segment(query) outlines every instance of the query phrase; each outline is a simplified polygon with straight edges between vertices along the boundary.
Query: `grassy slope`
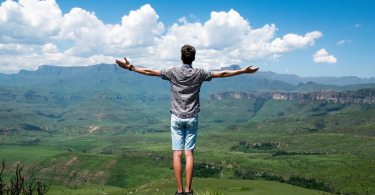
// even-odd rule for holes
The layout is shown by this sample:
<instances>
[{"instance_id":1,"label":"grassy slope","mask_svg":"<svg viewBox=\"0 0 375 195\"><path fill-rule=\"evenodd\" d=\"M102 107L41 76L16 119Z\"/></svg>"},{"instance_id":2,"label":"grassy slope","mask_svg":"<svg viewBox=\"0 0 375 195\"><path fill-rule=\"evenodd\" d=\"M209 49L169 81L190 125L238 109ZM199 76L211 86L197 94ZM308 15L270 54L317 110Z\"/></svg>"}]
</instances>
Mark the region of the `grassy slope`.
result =
<instances>
[{"instance_id":1,"label":"grassy slope","mask_svg":"<svg viewBox=\"0 0 375 195\"><path fill-rule=\"evenodd\" d=\"M267 194L290 195L298 195L302 194L307 195L313 195L324 194L328 195L331 193L324 193L317 191L311 190L271 181L249 181L239 180L217 179L194 178L193 182L195 194L199 195L206 190L207 186L215 186L227 195L243 195L247 194L262 195ZM53 186L48 193L49 194L89 195L96 194L106 194L110 195L127 194L128 190L112 186L94 185L88 186L79 186L75 188L68 188L64 186ZM139 195L147 194L160 195L174 194L176 190L175 182L174 179L161 179L154 182L147 183L136 189L132 190L132 194Z\"/></svg>"},{"instance_id":2,"label":"grassy slope","mask_svg":"<svg viewBox=\"0 0 375 195\"><path fill-rule=\"evenodd\" d=\"M367 105L343 105L331 103L318 103L301 105L296 102L271 100L264 102L258 102L254 100L229 99L202 102L202 111L200 115L200 131L196 153L196 163L212 163L222 166L231 165L232 168L222 170L222 178L234 178L233 170L261 171L284 176L296 175L309 178L314 178L327 183L336 190L342 192L375 192L373 185L374 143L373 139L374 119L374 109ZM19 118L17 124L30 123L43 130L37 131L30 129L9 131L7 135L1 134L0 143L8 145L1 146L0 157L7 159L7 165L14 167L16 161L26 165L28 174L41 177L57 186L83 184L85 178L93 178L88 182L95 185L117 186L121 188L128 186L128 191L133 190L148 182L155 182L162 177L171 175L171 159L161 163L150 156L162 156L167 159L171 157L169 126L168 100L141 101L129 103L125 101L93 99L77 102L68 107L61 106L54 110L39 97L31 94L26 102L14 102L13 119ZM230 150L243 141L251 143L280 143L279 147L271 151L256 151L249 153ZM300 152L317 152L325 155L296 155L270 157L277 151ZM9 105L4 103L2 117L9 117ZM81 176L81 180L71 180L69 174ZM66 166L74 157L77 157L73 166ZM107 164L116 160L113 168L106 168ZM142 166L151 171L146 174L138 167ZM101 126L95 131L88 133L92 126ZM117 159L124 153L129 155L121 160ZM37 143L27 143L36 139L41 141ZM126 169L134 170L134 172L124 173ZM102 114L102 120L98 120L98 114ZM8 144L21 144L25 146L17 146ZM22 101L22 95L16 98ZM63 171L56 169L63 166ZM105 94L110 95L109 91L104 91ZM41 159L44 163L37 164ZM117 181L111 181L112 176ZM35 112L39 110L43 115ZM10 171L5 175L9 177ZM30 169L33 165L35 170ZM126 177L135 178L130 180Z\"/></svg>"}]
</instances>

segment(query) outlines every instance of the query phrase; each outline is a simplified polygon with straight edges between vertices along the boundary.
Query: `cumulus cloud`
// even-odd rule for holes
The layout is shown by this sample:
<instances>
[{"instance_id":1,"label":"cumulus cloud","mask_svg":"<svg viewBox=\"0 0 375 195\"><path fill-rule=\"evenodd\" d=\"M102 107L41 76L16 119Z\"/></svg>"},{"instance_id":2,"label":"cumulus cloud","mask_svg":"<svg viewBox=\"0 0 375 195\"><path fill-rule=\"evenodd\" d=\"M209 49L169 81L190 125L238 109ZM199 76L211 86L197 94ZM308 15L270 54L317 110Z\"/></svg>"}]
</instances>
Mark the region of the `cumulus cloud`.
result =
<instances>
[{"instance_id":1,"label":"cumulus cloud","mask_svg":"<svg viewBox=\"0 0 375 195\"><path fill-rule=\"evenodd\" d=\"M125 15L122 19L122 25L116 24L115 25L109 24L106 25L96 17L94 13L91 13L80 8L75 8L70 11L70 13L64 15L64 22L62 23L61 30L58 36L55 37L58 39L69 39L75 41L74 46L63 53L68 55L83 56L87 57L93 55L109 55L122 54L133 48L141 48L155 45L155 35L160 35L164 30L164 26L161 22L157 22L159 17L151 6L148 4L135 11L131 11L129 15Z\"/></svg>"},{"instance_id":2,"label":"cumulus cloud","mask_svg":"<svg viewBox=\"0 0 375 195\"><path fill-rule=\"evenodd\" d=\"M274 55L270 56L269 60L275 60L273 61L277 62L280 60L278 58L282 56L281 54L272 54Z\"/></svg>"},{"instance_id":3,"label":"cumulus cloud","mask_svg":"<svg viewBox=\"0 0 375 195\"><path fill-rule=\"evenodd\" d=\"M52 43L47 43L49 44L45 44L42 48L42 52L47 53L57 53L58 51L57 46Z\"/></svg>"},{"instance_id":4,"label":"cumulus cloud","mask_svg":"<svg viewBox=\"0 0 375 195\"><path fill-rule=\"evenodd\" d=\"M234 63L240 63L244 61L256 61L264 59L268 57L273 60L277 61L279 57L288 53L296 49L306 48L308 46L314 45L315 40L323 36L321 32L316 31L307 33L303 36L295 34L288 34L281 38L274 39L277 29L274 24L267 24L260 28L256 29L252 29L248 21L241 17L239 13L231 9L229 12L211 12L211 19L203 24L198 22L192 23L186 23L181 25L175 24L168 29L167 33L158 40L158 50L162 59L167 60L179 59L180 51L180 47L185 44L194 45L197 49L197 56L195 64L207 68L213 69L222 66Z\"/></svg>"},{"instance_id":5,"label":"cumulus cloud","mask_svg":"<svg viewBox=\"0 0 375 195\"><path fill-rule=\"evenodd\" d=\"M340 40L342 41L338 41L337 44L337 45L341 45L345 43L345 40Z\"/></svg>"},{"instance_id":6,"label":"cumulus cloud","mask_svg":"<svg viewBox=\"0 0 375 195\"><path fill-rule=\"evenodd\" d=\"M2 3L0 7L0 43L7 43L40 44L48 42L52 36L57 35L60 30L60 25L63 20L62 13L56 2L53 0L40 1L36 0L19 0L18 3L9 0Z\"/></svg>"},{"instance_id":7,"label":"cumulus cloud","mask_svg":"<svg viewBox=\"0 0 375 195\"><path fill-rule=\"evenodd\" d=\"M334 64L338 61L337 60L333 55L329 55L327 51L324 49L320 49L322 50L317 51L317 53L313 55L313 61L316 63L330 64Z\"/></svg>"},{"instance_id":8,"label":"cumulus cloud","mask_svg":"<svg viewBox=\"0 0 375 195\"><path fill-rule=\"evenodd\" d=\"M73 65L88 65L100 63L113 63L114 57L121 58L125 56L130 57L133 64L160 69L173 66L180 63L180 49L185 44L193 45L197 50L195 66L203 68L212 69L235 63L237 64L248 61L259 61L267 58L278 61L280 56L286 55L294 50L306 48L313 45L323 34L317 31L309 32L304 35L290 33L280 37L274 37L277 29L275 24L266 24L260 28L252 28L249 22L233 9L228 12L212 12L209 20L205 22L195 22L191 23L184 17L178 19L179 22L166 29L153 8L147 4L123 16L120 24L105 24L92 12L79 8L74 8L68 13L63 15L55 0L20 0L16 2L9 0L0 5L0 64L1 70L11 72L21 69L34 69L39 66L45 64L66 66ZM59 42L65 42L70 41L74 44L64 52L57 46ZM12 61L15 56L23 60ZM197 18L191 14L190 18ZM23 62L26 58L28 63Z\"/></svg>"},{"instance_id":9,"label":"cumulus cloud","mask_svg":"<svg viewBox=\"0 0 375 195\"><path fill-rule=\"evenodd\" d=\"M187 23L186 17L185 16L181 18L178 20L178 21L185 24Z\"/></svg>"},{"instance_id":10,"label":"cumulus cloud","mask_svg":"<svg viewBox=\"0 0 375 195\"><path fill-rule=\"evenodd\" d=\"M45 65L71 66L75 66L90 65L104 63L114 63L114 56L94 55L87 58L83 57L71 56L60 53L46 53L42 54L32 53L29 54L25 54L17 56L11 55L2 55L1 61L0 72L17 72L22 69L31 70L35 70L38 66Z\"/></svg>"},{"instance_id":11,"label":"cumulus cloud","mask_svg":"<svg viewBox=\"0 0 375 195\"><path fill-rule=\"evenodd\" d=\"M24 44L12 43L4 44L0 43L0 56L3 55L18 55L20 54L33 52L37 50L38 46L38 45L31 44L33 45ZM1 63L1 59L0 61Z\"/></svg>"}]
</instances>

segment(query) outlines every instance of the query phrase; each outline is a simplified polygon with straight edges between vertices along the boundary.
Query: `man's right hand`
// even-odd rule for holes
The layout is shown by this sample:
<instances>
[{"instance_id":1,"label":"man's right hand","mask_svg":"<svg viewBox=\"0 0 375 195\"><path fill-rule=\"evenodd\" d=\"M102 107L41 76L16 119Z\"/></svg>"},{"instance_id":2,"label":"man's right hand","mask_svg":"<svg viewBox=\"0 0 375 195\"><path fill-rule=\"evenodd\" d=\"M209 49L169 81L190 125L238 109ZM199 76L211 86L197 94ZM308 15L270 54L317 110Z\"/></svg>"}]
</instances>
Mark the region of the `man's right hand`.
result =
<instances>
[{"instance_id":1,"label":"man's right hand","mask_svg":"<svg viewBox=\"0 0 375 195\"><path fill-rule=\"evenodd\" d=\"M130 68L130 64L128 60L125 58L124 57L125 61L126 62L121 61L117 59L115 61L118 66L124 69L129 69Z\"/></svg>"},{"instance_id":2,"label":"man's right hand","mask_svg":"<svg viewBox=\"0 0 375 195\"><path fill-rule=\"evenodd\" d=\"M243 69L244 71L244 73L253 73L259 70L259 67L254 68L250 68L253 66L252 65L250 65L248 66Z\"/></svg>"}]
</instances>

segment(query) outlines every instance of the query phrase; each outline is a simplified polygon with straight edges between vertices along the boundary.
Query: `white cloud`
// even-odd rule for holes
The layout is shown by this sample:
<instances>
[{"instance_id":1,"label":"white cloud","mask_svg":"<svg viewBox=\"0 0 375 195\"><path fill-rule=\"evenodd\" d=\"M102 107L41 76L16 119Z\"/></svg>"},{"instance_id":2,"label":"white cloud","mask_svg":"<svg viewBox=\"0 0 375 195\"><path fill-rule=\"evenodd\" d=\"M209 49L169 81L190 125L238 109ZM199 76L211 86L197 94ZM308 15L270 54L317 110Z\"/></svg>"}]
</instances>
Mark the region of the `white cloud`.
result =
<instances>
[{"instance_id":1,"label":"white cloud","mask_svg":"<svg viewBox=\"0 0 375 195\"><path fill-rule=\"evenodd\" d=\"M72 9L70 13L64 15L64 21L62 25L62 30L56 38L59 39L69 39L75 41L74 46L64 53L68 55L83 56L87 57L93 55L111 55L129 53L130 48L142 48L155 45L155 35L160 35L164 30L164 26L161 22L157 22L159 17L151 6L147 4L135 11L131 11L129 15L125 15L122 19L122 25L116 24L114 25L110 24L104 25L95 15L79 8ZM143 51L140 55L144 55L147 51Z\"/></svg>"},{"instance_id":2,"label":"white cloud","mask_svg":"<svg viewBox=\"0 0 375 195\"><path fill-rule=\"evenodd\" d=\"M42 48L42 52L47 53L57 53L58 51L57 46L52 43L47 43L49 44L45 44Z\"/></svg>"},{"instance_id":3,"label":"white cloud","mask_svg":"<svg viewBox=\"0 0 375 195\"><path fill-rule=\"evenodd\" d=\"M362 26L359 24L355 24L355 28L356 27Z\"/></svg>"},{"instance_id":4,"label":"white cloud","mask_svg":"<svg viewBox=\"0 0 375 195\"><path fill-rule=\"evenodd\" d=\"M0 71L13 72L20 69L34 69L39 66L45 64L66 66L75 65L90 65L100 63L113 63L114 57L121 58L125 56L131 58L133 64L160 69L173 66L180 63L180 49L185 44L193 45L197 50L196 62L193 64L197 67L213 69L232 64L237 64L247 61L259 61L267 58L278 61L279 57L287 54L296 49L302 49L313 45L317 39L323 36L322 32L315 31L300 35L291 33L280 37L275 37L275 32L278 30L274 24L266 24L262 27L254 29L249 25L250 23L234 10L227 12L212 12L209 20L203 23L197 22L189 23L185 16L179 19L179 24L175 23L163 34L166 29L153 8L147 4L134 11L130 11L128 15L123 16L121 24L105 24L93 13L80 8L74 8L68 13L63 15L55 0L40 1L36 0L21 0L17 3L9 0L2 3L0 7ZM64 51L57 46L66 41L72 41L74 46ZM12 55L22 59L17 61L11 61ZM27 63L25 65L23 59L27 59ZM197 18L191 14L190 18Z\"/></svg>"},{"instance_id":5,"label":"white cloud","mask_svg":"<svg viewBox=\"0 0 375 195\"><path fill-rule=\"evenodd\" d=\"M283 55L278 54L274 54L268 58L270 59L268 60L275 60L273 61L277 62L280 60L278 58L282 56Z\"/></svg>"},{"instance_id":6,"label":"white cloud","mask_svg":"<svg viewBox=\"0 0 375 195\"><path fill-rule=\"evenodd\" d=\"M193 45L197 50L197 55L195 65L212 69L234 63L240 63L244 61L256 61L264 59L268 57L273 60L277 61L279 57L297 49L305 48L310 45L314 45L315 40L324 35L320 32L316 31L308 33L303 36L295 34L288 34L281 38L273 39L277 30L274 24L269 25L267 24L261 28L256 29L252 29L248 21L243 18L233 9L228 12L211 12L211 19L203 24L198 22L179 25L175 24L168 29L167 33L158 40L158 50L162 59L169 61L175 59L177 62L179 59L181 46L185 44Z\"/></svg>"},{"instance_id":7,"label":"white cloud","mask_svg":"<svg viewBox=\"0 0 375 195\"><path fill-rule=\"evenodd\" d=\"M352 42L352 40L345 40L348 42Z\"/></svg>"},{"instance_id":8,"label":"white cloud","mask_svg":"<svg viewBox=\"0 0 375 195\"><path fill-rule=\"evenodd\" d=\"M0 7L0 42L5 43L41 44L45 43L51 39L51 36L57 35L60 30L60 25L63 19L61 11L54 0L39 1L37 0L19 0L18 3L9 0L2 3Z\"/></svg>"},{"instance_id":9,"label":"white cloud","mask_svg":"<svg viewBox=\"0 0 375 195\"><path fill-rule=\"evenodd\" d=\"M331 64L335 64L337 61L337 60L333 55L329 55L327 51L324 49L320 49L322 50L317 51L317 53L313 55L314 59L312 60L316 63L320 63L327 64L327 63Z\"/></svg>"},{"instance_id":10,"label":"white cloud","mask_svg":"<svg viewBox=\"0 0 375 195\"><path fill-rule=\"evenodd\" d=\"M0 54L5 55L18 55L20 54L33 52L37 50L38 46L38 45L31 44L33 45L24 44L12 43L4 44L0 43Z\"/></svg>"},{"instance_id":11,"label":"white cloud","mask_svg":"<svg viewBox=\"0 0 375 195\"><path fill-rule=\"evenodd\" d=\"M190 14L190 17L196 19L197 17L192 14Z\"/></svg>"},{"instance_id":12,"label":"white cloud","mask_svg":"<svg viewBox=\"0 0 375 195\"><path fill-rule=\"evenodd\" d=\"M185 24L187 23L186 17L185 16L181 18L178 20L178 21Z\"/></svg>"},{"instance_id":13,"label":"white cloud","mask_svg":"<svg viewBox=\"0 0 375 195\"><path fill-rule=\"evenodd\" d=\"M91 65L95 64L104 63L108 63L113 64L115 59L113 56L95 55L91 56L87 58L83 57L79 57L66 55L62 53L47 53L41 54L32 53L28 54L25 54L17 56L9 55L2 55L1 61L0 72L17 72L22 69L31 70L35 70L38 66L45 65L73 66Z\"/></svg>"},{"instance_id":14,"label":"white cloud","mask_svg":"<svg viewBox=\"0 0 375 195\"><path fill-rule=\"evenodd\" d=\"M345 43L345 40L340 40L342 41L338 41L337 44L337 45L341 45Z\"/></svg>"},{"instance_id":15,"label":"white cloud","mask_svg":"<svg viewBox=\"0 0 375 195\"><path fill-rule=\"evenodd\" d=\"M284 71L289 72L289 70L287 69Z\"/></svg>"},{"instance_id":16,"label":"white cloud","mask_svg":"<svg viewBox=\"0 0 375 195\"><path fill-rule=\"evenodd\" d=\"M267 66L269 64L265 63L263 64Z\"/></svg>"}]
</instances>

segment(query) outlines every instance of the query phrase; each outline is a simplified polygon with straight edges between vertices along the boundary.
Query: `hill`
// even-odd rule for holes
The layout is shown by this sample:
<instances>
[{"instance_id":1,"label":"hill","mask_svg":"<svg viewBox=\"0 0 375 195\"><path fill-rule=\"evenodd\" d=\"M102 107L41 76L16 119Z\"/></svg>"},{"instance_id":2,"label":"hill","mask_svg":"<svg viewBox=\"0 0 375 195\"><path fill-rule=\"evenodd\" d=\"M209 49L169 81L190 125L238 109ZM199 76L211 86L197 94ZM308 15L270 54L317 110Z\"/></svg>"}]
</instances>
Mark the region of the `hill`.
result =
<instances>
[{"instance_id":1,"label":"hill","mask_svg":"<svg viewBox=\"0 0 375 195\"><path fill-rule=\"evenodd\" d=\"M300 83L304 83L305 84L309 82L313 82L326 85L336 85L340 86L349 85L362 84L371 83L375 83L375 79L374 77L366 78L360 78L355 76L333 77L300 77L296 75L292 74L278 74L273 72L267 71L269 72L265 72L259 71L259 75L267 79L273 80L277 80L296 85Z\"/></svg>"},{"instance_id":2,"label":"hill","mask_svg":"<svg viewBox=\"0 0 375 195\"><path fill-rule=\"evenodd\" d=\"M268 80L276 80L285 82L290 84L297 85L301 83L305 84L309 82L312 82L325 85L336 85L340 86L349 85L364 84L371 83L375 83L375 79L374 77L366 78L360 78L355 76L333 77L325 76L327 77L300 77L296 75L292 74L279 74L269 71L258 71L258 76L259 76ZM215 69L211 71L233 70L238 70L243 69L238 65L234 64L227 67L223 67L219 69Z\"/></svg>"},{"instance_id":3,"label":"hill","mask_svg":"<svg viewBox=\"0 0 375 195\"><path fill-rule=\"evenodd\" d=\"M73 67L41 66L35 71L30 71L22 70L17 74L10 75L0 78L0 85L6 86L23 87L43 88L53 94L64 96L87 96L94 95L98 91L108 90L121 95L136 98L147 99L154 98L158 99L162 98L166 98L170 96L170 88L169 83L158 78L146 76L124 70L113 64L101 64L84 67ZM325 90L343 91L346 90L357 90L363 88L368 88L375 87L375 83L342 86L332 85L324 85L311 82L303 84L294 85L281 81L264 77L263 73L259 72L249 75L243 75L222 79L215 79L210 82L205 82L202 87L201 94L202 100L206 99L208 95L220 91L226 91L230 90L239 91L254 91L263 90L286 91L307 92ZM238 69L240 66L233 66L221 68L224 69Z\"/></svg>"},{"instance_id":4,"label":"hill","mask_svg":"<svg viewBox=\"0 0 375 195\"><path fill-rule=\"evenodd\" d=\"M0 78L5 77L10 75L6 74L0 73Z\"/></svg>"}]
</instances>

